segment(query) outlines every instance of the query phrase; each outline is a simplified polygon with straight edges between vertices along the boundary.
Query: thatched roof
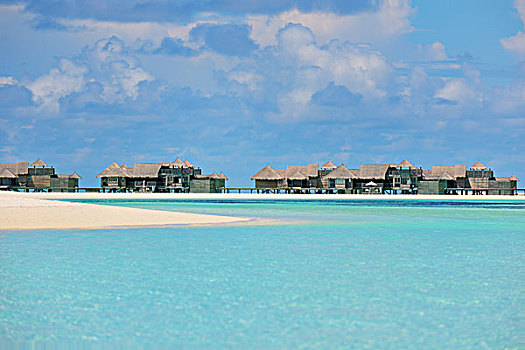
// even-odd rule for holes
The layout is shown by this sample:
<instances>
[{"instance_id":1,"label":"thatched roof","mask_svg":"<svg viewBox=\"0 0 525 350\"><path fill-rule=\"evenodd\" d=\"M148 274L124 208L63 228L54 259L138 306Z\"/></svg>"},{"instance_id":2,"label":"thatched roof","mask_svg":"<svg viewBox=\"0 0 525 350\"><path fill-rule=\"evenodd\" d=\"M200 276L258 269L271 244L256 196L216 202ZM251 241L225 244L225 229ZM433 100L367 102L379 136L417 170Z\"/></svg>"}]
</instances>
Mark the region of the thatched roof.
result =
<instances>
[{"instance_id":1,"label":"thatched roof","mask_svg":"<svg viewBox=\"0 0 525 350\"><path fill-rule=\"evenodd\" d=\"M329 160L330 161L328 161L320 167L322 168L320 169L334 169L338 167L334 164L334 163Z\"/></svg>"},{"instance_id":2,"label":"thatched roof","mask_svg":"<svg viewBox=\"0 0 525 350\"><path fill-rule=\"evenodd\" d=\"M277 172L269 165L267 165L254 175L251 178L251 180L280 180L284 178L284 177Z\"/></svg>"},{"instance_id":3,"label":"thatched roof","mask_svg":"<svg viewBox=\"0 0 525 350\"><path fill-rule=\"evenodd\" d=\"M482 170L489 169L486 166L479 161L478 160L475 164L470 167L471 170Z\"/></svg>"},{"instance_id":4,"label":"thatched roof","mask_svg":"<svg viewBox=\"0 0 525 350\"><path fill-rule=\"evenodd\" d=\"M285 179L286 178L287 170L285 169L274 169L275 172L280 176L281 176L282 179Z\"/></svg>"},{"instance_id":5,"label":"thatched roof","mask_svg":"<svg viewBox=\"0 0 525 350\"><path fill-rule=\"evenodd\" d=\"M308 178L309 177L300 170L302 169L296 168L290 168L292 169L287 169L287 176L286 174L287 179L292 180L307 180Z\"/></svg>"},{"instance_id":6,"label":"thatched roof","mask_svg":"<svg viewBox=\"0 0 525 350\"><path fill-rule=\"evenodd\" d=\"M128 168L126 169L121 167L115 162L113 162L113 163L100 173L96 176L97 178L104 177L131 177L131 171L132 173L133 168Z\"/></svg>"},{"instance_id":7,"label":"thatched roof","mask_svg":"<svg viewBox=\"0 0 525 350\"><path fill-rule=\"evenodd\" d=\"M463 177L466 177L466 170L467 166L464 164L457 164L453 166L433 166L432 169L432 175L440 176L445 172L452 176L455 179Z\"/></svg>"},{"instance_id":8,"label":"thatched roof","mask_svg":"<svg viewBox=\"0 0 525 350\"><path fill-rule=\"evenodd\" d=\"M294 175L294 177L297 173L297 172L308 178L309 177L317 177L318 175L318 171L319 167L318 164L309 164L307 165L288 165L286 169L286 177L290 179L291 179L290 175Z\"/></svg>"},{"instance_id":9,"label":"thatched roof","mask_svg":"<svg viewBox=\"0 0 525 350\"><path fill-rule=\"evenodd\" d=\"M72 174L56 174L57 177L60 178L78 179L82 179L82 177L75 172Z\"/></svg>"},{"instance_id":10,"label":"thatched roof","mask_svg":"<svg viewBox=\"0 0 525 350\"><path fill-rule=\"evenodd\" d=\"M135 163L131 177L136 178L157 178L159 173L160 168L163 166L163 163Z\"/></svg>"},{"instance_id":11,"label":"thatched roof","mask_svg":"<svg viewBox=\"0 0 525 350\"><path fill-rule=\"evenodd\" d=\"M223 179L223 177L215 172L212 174L207 174L195 175L195 178L200 179Z\"/></svg>"},{"instance_id":12,"label":"thatched roof","mask_svg":"<svg viewBox=\"0 0 525 350\"><path fill-rule=\"evenodd\" d=\"M359 176L360 179L385 179L387 171L391 167L395 167L395 164L362 164L360 169Z\"/></svg>"},{"instance_id":13,"label":"thatched roof","mask_svg":"<svg viewBox=\"0 0 525 350\"><path fill-rule=\"evenodd\" d=\"M441 173L439 176L439 180L455 180L455 179L452 175L445 171L446 172Z\"/></svg>"},{"instance_id":14,"label":"thatched roof","mask_svg":"<svg viewBox=\"0 0 525 350\"><path fill-rule=\"evenodd\" d=\"M48 167L48 165L39 158L29 166L33 167Z\"/></svg>"},{"instance_id":15,"label":"thatched roof","mask_svg":"<svg viewBox=\"0 0 525 350\"><path fill-rule=\"evenodd\" d=\"M123 163L120 167L123 169L132 169L124 163L124 165Z\"/></svg>"},{"instance_id":16,"label":"thatched roof","mask_svg":"<svg viewBox=\"0 0 525 350\"><path fill-rule=\"evenodd\" d=\"M7 169L12 173L17 176L21 175L25 175L28 174L28 162L20 162L16 163L0 163L0 171Z\"/></svg>"},{"instance_id":17,"label":"thatched roof","mask_svg":"<svg viewBox=\"0 0 525 350\"><path fill-rule=\"evenodd\" d=\"M495 177L496 181L521 181L515 176L513 175L509 177ZM2 177L1 175L0 177Z\"/></svg>"},{"instance_id":18,"label":"thatched roof","mask_svg":"<svg viewBox=\"0 0 525 350\"><path fill-rule=\"evenodd\" d=\"M0 178L17 178L17 174L16 176L11 170L7 168L2 168L4 169L0 169Z\"/></svg>"},{"instance_id":19,"label":"thatched roof","mask_svg":"<svg viewBox=\"0 0 525 350\"><path fill-rule=\"evenodd\" d=\"M187 160L186 160L183 162L184 166L191 168L195 168L195 167L192 163Z\"/></svg>"},{"instance_id":20,"label":"thatched roof","mask_svg":"<svg viewBox=\"0 0 525 350\"><path fill-rule=\"evenodd\" d=\"M404 160L397 165L397 167L402 168L408 168L415 169L416 167L405 158Z\"/></svg>"},{"instance_id":21,"label":"thatched roof","mask_svg":"<svg viewBox=\"0 0 525 350\"><path fill-rule=\"evenodd\" d=\"M171 161L171 166L176 167L180 167L184 166L184 163L178 156L177 159L172 162Z\"/></svg>"},{"instance_id":22,"label":"thatched roof","mask_svg":"<svg viewBox=\"0 0 525 350\"><path fill-rule=\"evenodd\" d=\"M358 173L354 172L354 171L347 168L342 164L337 167L337 168L333 170L323 178L328 179L354 179L358 177Z\"/></svg>"},{"instance_id":23,"label":"thatched roof","mask_svg":"<svg viewBox=\"0 0 525 350\"><path fill-rule=\"evenodd\" d=\"M228 177L227 177L221 172L219 175L221 179L228 180L229 180Z\"/></svg>"}]
</instances>

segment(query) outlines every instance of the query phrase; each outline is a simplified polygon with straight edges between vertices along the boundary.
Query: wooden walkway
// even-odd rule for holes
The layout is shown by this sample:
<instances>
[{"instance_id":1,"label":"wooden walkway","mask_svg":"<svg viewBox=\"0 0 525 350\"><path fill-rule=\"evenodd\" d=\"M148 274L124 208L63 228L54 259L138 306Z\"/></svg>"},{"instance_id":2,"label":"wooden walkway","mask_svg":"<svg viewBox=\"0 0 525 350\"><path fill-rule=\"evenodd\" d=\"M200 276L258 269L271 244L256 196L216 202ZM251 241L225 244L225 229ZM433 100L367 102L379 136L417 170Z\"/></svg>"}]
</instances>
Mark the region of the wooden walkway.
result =
<instances>
[{"instance_id":1,"label":"wooden walkway","mask_svg":"<svg viewBox=\"0 0 525 350\"><path fill-rule=\"evenodd\" d=\"M338 189L316 188L260 188L238 187L226 187L220 189L221 193L235 193L268 194L364 194L373 194L373 192L364 192L363 189ZM0 188L2 190L24 192L70 192L93 193L120 193L143 192L151 192L153 191L133 190L129 189L127 190L104 187L87 187L65 188L44 188L38 189L22 187L16 188ZM492 195L525 195L525 188L510 189L492 188L479 189L473 188L445 188L445 195L480 195L480 196L489 194L489 190ZM187 193L191 192L189 188L181 188L180 191L169 193ZM389 193L386 190L384 194L396 196L396 193ZM509 191L513 191L513 194L508 194Z\"/></svg>"}]
</instances>

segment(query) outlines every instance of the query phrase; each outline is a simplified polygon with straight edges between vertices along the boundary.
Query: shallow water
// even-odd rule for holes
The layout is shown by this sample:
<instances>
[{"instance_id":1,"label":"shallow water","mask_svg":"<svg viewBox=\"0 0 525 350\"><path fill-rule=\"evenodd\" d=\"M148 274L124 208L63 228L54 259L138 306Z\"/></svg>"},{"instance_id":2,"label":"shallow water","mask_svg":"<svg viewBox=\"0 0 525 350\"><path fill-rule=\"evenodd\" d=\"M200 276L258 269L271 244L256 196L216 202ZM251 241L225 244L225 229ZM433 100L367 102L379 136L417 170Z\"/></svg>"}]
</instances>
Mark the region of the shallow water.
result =
<instances>
[{"instance_id":1,"label":"shallow water","mask_svg":"<svg viewBox=\"0 0 525 350\"><path fill-rule=\"evenodd\" d=\"M170 227L103 230L0 231L0 348L22 344L116 344L128 346L163 345L181 348L356 348L362 349L499 348L523 346L523 261L525 226L525 202L483 201L476 202L340 200L321 201L263 200L175 200L130 201L85 200L85 202L212 214L282 219L284 223L265 226Z\"/></svg>"}]
</instances>

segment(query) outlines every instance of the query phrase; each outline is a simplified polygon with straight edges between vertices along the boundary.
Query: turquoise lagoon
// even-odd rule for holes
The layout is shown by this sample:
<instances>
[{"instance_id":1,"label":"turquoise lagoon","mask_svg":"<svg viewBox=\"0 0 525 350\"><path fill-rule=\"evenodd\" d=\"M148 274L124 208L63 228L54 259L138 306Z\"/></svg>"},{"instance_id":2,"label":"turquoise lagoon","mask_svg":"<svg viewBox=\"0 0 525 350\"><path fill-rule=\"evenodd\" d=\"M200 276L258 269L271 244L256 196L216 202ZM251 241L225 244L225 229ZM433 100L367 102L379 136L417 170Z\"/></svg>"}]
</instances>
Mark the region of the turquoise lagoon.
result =
<instances>
[{"instance_id":1,"label":"turquoise lagoon","mask_svg":"<svg viewBox=\"0 0 525 350\"><path fill-rule=\"evenodd\" d=\"M482 349L520 348L524 346L524 279L525 201L506 201L344 200L85 200L85 202L154 209L264 218L278 218L280 222L269 225L239 226L133 228L105 230L70 230L0 231L0 347L79 344L137 347L208 348L268 349L299 348L316 349L339 348L374 349Z\"/></svg>"}]
</instances>

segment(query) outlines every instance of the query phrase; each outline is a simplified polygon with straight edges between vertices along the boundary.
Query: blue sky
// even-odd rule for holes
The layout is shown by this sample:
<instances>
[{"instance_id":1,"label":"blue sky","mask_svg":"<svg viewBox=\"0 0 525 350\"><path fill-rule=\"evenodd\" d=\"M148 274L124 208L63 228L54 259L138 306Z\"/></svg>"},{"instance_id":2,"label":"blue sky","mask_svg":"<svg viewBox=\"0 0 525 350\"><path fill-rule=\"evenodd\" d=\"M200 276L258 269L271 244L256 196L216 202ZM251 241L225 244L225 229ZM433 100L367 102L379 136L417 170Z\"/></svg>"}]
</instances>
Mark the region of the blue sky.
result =
<instances>
[{"instance_id":1,"label":"blue sky","mask_svg":"<svg viewBox=\"0 0 525 350\"><path fill-rule=\"evenodd\" d=\"M223 171L230 177L229 186L250 186L250 176L268 163L277 168L290 164L323 163L328 159L357 169L361 163L398 162L405 158L422 167L460 163L470 165L479 160L496 170L496 176L516 175L525 182L525 0L508 1L398 0L332 0L168 1L147 2L142 0L102 1L0 1L0 162L31 161L40 157L62 172L80 172L85 186L97 186L95 175L115 160L120 163L171 161L178 156L202 167L204 172Z\"/></svg>"}]
</instances>

